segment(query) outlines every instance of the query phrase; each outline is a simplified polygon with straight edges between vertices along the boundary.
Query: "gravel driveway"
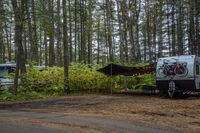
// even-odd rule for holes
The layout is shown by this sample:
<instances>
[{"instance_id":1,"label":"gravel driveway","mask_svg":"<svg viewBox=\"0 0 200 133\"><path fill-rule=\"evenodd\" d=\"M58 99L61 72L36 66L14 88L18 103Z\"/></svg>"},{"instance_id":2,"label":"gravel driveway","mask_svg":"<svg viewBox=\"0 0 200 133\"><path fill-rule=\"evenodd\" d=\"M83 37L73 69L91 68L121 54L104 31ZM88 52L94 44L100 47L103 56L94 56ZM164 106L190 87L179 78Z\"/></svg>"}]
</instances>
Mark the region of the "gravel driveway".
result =
<instances>
[{"instance_id":1,"label":"gravel driveway","mask_svg":"<svg viewBox=\"0 0 200 133\"><path fill-rule=\"evenodd\" d=\"M67 132L74 133L78 132L87 133L100 133L104 132L123 133L132 133L136 132L147 133L168 133L178 132L189 133L199 133L200 129L200 99L197 97L193 97L185 99L167 99L156 96L134 95L129 96L129 95L87 95L83 96L78 96L56 97L47 99L27 101L11 102L0 102L0 133L15 132L23 133L30 129L30 133L35 132L42 133Z\"/></svg>"},{"instance_id":2,"label":"gravel driveway","mask_svg":"<svg viewBox=\"0 0 200 133\"><path fill-rule=\"evenodd\" d=\"M82 132L99 132L127 133L166 133L170 132L171 133L173 131L167 131L150 127L145 126L140 124L129 121L125 121L114 119L110 119L102 117L96 117L77 115L63 115L54 113L50 113L28 112L20 112L18 111L16 112L4 110L5 111L0 111L0 132L3 133L23 133L27 132L32 133L58 133L56 132L62 133L66 133L71 132L69 133Z\"/></svg>"}]
</instances>

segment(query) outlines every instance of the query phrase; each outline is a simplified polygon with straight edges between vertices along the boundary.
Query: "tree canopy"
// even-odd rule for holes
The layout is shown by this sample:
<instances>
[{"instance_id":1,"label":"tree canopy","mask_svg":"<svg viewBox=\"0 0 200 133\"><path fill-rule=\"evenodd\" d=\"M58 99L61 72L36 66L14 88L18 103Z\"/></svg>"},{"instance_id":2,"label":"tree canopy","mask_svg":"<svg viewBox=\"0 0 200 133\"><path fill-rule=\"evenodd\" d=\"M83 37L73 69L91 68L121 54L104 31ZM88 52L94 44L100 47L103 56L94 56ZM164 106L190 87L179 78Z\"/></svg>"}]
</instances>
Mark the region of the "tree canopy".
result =
<instances>
[{"instance_id":1,"label":"tree canopy","mask_svg":"<svg viewBox=\"0 0 200 133\"><path fill-rule=\"evenodd\" d=\"M194 54L199 55L200 51L200 24L200 0L194 0L112 0L68 0L65 2L58 0L0 0L0 63L17 61L17 57L24 61L19 64L29 63L34 65L61 66L64 64L65 51L68 57L68 63L73 62L86 63L84 64L101 63L105 64L111 62L123 64L134 64L140 62L150 62L158 57L187 54Z\"/></svg>"}]
</instances>

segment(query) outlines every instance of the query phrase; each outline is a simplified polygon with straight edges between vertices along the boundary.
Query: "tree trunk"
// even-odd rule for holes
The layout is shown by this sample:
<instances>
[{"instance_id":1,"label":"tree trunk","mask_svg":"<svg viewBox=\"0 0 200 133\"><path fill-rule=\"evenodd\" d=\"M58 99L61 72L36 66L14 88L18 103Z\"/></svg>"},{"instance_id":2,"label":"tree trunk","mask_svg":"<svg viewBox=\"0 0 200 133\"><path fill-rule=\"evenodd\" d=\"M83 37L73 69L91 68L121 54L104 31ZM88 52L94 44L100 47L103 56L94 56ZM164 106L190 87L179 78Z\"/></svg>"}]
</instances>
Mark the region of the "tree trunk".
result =
<instances>
[{"instance_id":1,"label":"tree trunk","mask_svg":"<svg viewBox=\"0 0 200 133\"><path fill-rule=\"evenodd\" d=\"M73 53L72 40L72 24L71 20L72 22L71 15L72 17L71 10L71 0L68 0L69 16L69 43L70 51L69 49L70 55L70 62L74 61L73 60Z\"/></svg>"},{"instance_id":2,"label":"tree trunk","mask_svg":"<svg viewBox=\"0 0 200 133\"><path fill-rule=\"evenodd\" d=\"M119 35L119 46L120 44L119 48L120 54L119 52L120 56L120 61L123 65L124 63L124 53L123 55L124 51L124 47L123 36L122 26L122 22L120 12L121 14L121 7L120 9L121 6L119 1L117 1L117 13L118 21Z\"/></svg>"},{"instance_id":3,"label":"tree trunk","mask_svg":"<svg viewBox=\"0 0 200 133\"><path fill-rule=\"evenodd\" d=\"M169 4L169 0L167 0L167 15L166 13L167 17L167 32L168 40L169 52L169 56L172 56L172 50L171 37L170 26L170 21L171 23L170 19L171 21L170 16L170 11L169 7L170 9Z\"/></svg>"},{"instance_id":4,"label":"tree trunk","mask_svg":"<svg viewBox=\"0 0 200 133\"><path fill-rule=\"evenodd\" d=\"M64 60L64 89L66 93L69 93L70 91L69 85L68 72L68 66L69 62L68 51L68 35L67 30L68 32L67 25L67 19L66 0L63 0L63 5L62 3L63 7L63 46L64 50L63 48Z\"/></svg>"},{"instance_id":5,"label":"tree trunk","mask_svg":"<svg viewBox=\"0 0 200 133\"><path fill-rule=\"evenodd\" d=\"M126 1L122 2L121 8L122 12L123 26L123 30L124 28L123 33L124 47L123 52L124 50L125 62L126 63L130 62L129 61L128 50L128 35L127 34L128 30L127 15L128 15L127 12L127 8Z\"/></svg>"},{"instance_id":6,"label":"tree trunk","mask_svg":"<svg viewBox=\"0 0 200 133\"><path fill-rule=\"evenodd\" d=\"M4 49L3 34L3 25L4 19L3 21L4 16L3 13L4 15L3 11L4 13L3 4L2 0L0 2L0 14L1 12L0 17L0 63L6 63L2 60L4 60L3 57L4 59L3 55L4 57Z\"/></svg>"},{"instance_id":7,"label":"tree trunk","mask_svg":"<svg viewBox=\"0 0 200 133\"><path fill-rule=\"evenodd\" d=\"M100 62L100 18L98 18L98 24L97 28L98 26L97 35L97 64L101 63Z\"/></svg>"},{"instance_id":8,"label":"tree trunk","mask_svg":"<svg viewBox=\"0 0 200 133\"><path fill-rule=\"evenodd\" d=\"M74 50L75 48L74 53L74 60L76 63L77 59L77 41L78 43L77 38L78 40L77 35L77 29L78 31L77 24L77 20L78 22L77 15L77 11L78 13L77 6L77 0L75 0L74 7L75 7L74 10L75 18L74 16L75 25L74 38L74 48L75 46Z\"/></svg>"},{"instance_id":9,"label":"tree trunk","mask_svg":"<svg viewBox=\"0 0 200 133\"><path fill-rule=\"evenodd\" d=\"M137 3L137 0L135 0L134 3L134 8L135 16L134 14L135 20L135 26L136 34L135 38L136 36L135 40L136 52L136 61L139 62L141 61L141 54L140 50L139 37L139 31L140 33L139 29L140 25L139 24L139 20L141 9L141 0L139 0Z\"/></svg>"},{"instance_id":10,"label":"tree trunk","mask_svg":"<svg viewBox=\"0 0 200 133\"><path fill-rule=\"evenodd\" d=\"M177 39L178 51L178 55L183 55L184 50L183 47L183 15L184 17L183 12L182 1L178 2L178 12L177 27Z\"/></svg>"},{"instance_id":11,"label":"tree trunk","mask_svg":"<svg viewBox=\"0 0 200 133\"><path fill-rule=\"evenodd\" d=\"M147 21L146 24L147 22L147 39L148 51L149 61L153 60L152 59L152 50L151 37L151 33L150 20L150 16L151 18L150 14L151 16L150 11L150 4L149 0L147 0L146 3L147 8L146 6L147 10L146 8Z\"/></svg>"},{"instance_id":12,"label":"tree trunk","mask_svg":"<svg viewBox=\"0 0 200 133\"><path fill-rule=\"evenodd\" d=\"M163 11L162 13L163 2L161 2L163 1L159 2L159 8L158 12L159 10L158 24L159 29L158 30L158 35L159 33L158 38L158 56L159 58L163 56L163 28L162 30L163 24Z\"/></svg>"},{"instance_id":13,"label":"tree trunk","mask_svg":"<svg viewBox=\"0 0 200 133\"><path fill-rule=\"evenodd\" d=\"M28 50L27 37L27 30L26 30L24 25L23 38L23 42L24 52L25 60L27 61L28 57ZM27 62L26 62L26 63L27 63Z\"/></svg>"},{"instance_id":14,"label":"tree trunk","mask_svg":"<svg viewBox=\"0 0 200 133\"><path fill-rule=\"evenodd\" d=\"M38 65L39 63L38 48L38 40L37 33L36 18L36 13L35 6L35 2L34 1L36 0L32 0L31 3L32 1L32 10L33 14L32 12L33 22L33 58L32 56L35 65Z\"/></svg>"},{"instance_id":15,"label":"tree trunk","mask_svg":"<svg viewBox=\"0 0 200 133\"><path fill-rule=\"evenodd\" d=\"M110 0L106 0L106 6L107 4L106 8L107 6L106 10L106 14L107 14L106 18L107 22L106 20L107 25L106 23L107 27L107 37L109 52L109 62L113 62L113 46L112 42L113 44L112 39L112 31L111 27L112 29L111 22L111 16L112 18L111 9L111 5Z\"/></svg>"},{"instance_id":16,"label":"tree trunk","mask_svg":"<svg viewBox=\"0 0 200 133\"><path fill-rule=\"evenodd\" d=\"M143 54L144 58L144 62L148 61L147 60L147 53L146 55L147 51L147 33L145 29L143 29L143 36L144 40L143 38L144 48L144 56ZM144 24L145 26L146 29L146 24Z\"/></svg>"},{"instance_id":17,"label":"tree trunk","mask_svg":"<svg viewBox=\"0 0 200 133\"><path fill-rule=\"evenodd\" d=\"M189 5L190 3L189 10L189 41L188 39L189 43L188 41L189 45L190 53L192 54L196 54L196 50L198 50L194 47L196 47L195 40L195 33L194 35L195 31L195 27L194 16L194 3L193 2L195 1L191 0L190 0Z\"/></svg>"},{"instance_id":18,"label":"tree trunk","mask_svg":"<svg viewBox=\"0 0 200 133\"><path fill-rule=\"evenodd\" d=\"M87 60L88 60L88 64L91 64L92 62L92 26L93 22L92 13L92 0L89 0L89 4L88 7L89 5L88 10L88 18L90 19L87 19L87 23L88 27L87 25L88 29L87 35L88 41L88 53L87 51L88 55Z\"/></svg>"},{"instance_id":19,"label":"tree trunk","mask_svg":"<svg viewBox=\"0 0 200 133\"><path fill-rule=\"evenodd\" d=\"M49 38L49 66L51 67L55 65L55 55L54 51L55 53L54 48L54 10L53 6L54 8L53 3L55 1L51 0L49 2L49 10L51 18L49 21L50 21L50 25Z\"/></svg>"},{"instance_id":20,"label":"tree trunk","mask_svg":"<svg viewBox=\"0 0 200 133\"><path fill-rule=\"evenodd\" d=\"M172 7L172 14L171 12L172 18L172 29L171 27L172 31L171 30L172 33L172 56L175 56L176 54L176 29L175 16L175 5L173 4L175 1L173 0L173 1L172 5L173 3Z\"/></svg>"},{"instance_id":21,"label":"tree trunk","mask_svg":"<svg viewBox=\"0 0 200 133\"><path fill-rule=\"evenodd\" d=\"M10 63L12 59L11 58L11 54L12 54L10 41L9 38L10 40L9 36L9 32L8 27L9 29L8 24L9 23L5 22L5 28L6 38L7 48L8 60Z\"/></svg>"},{"instance_id":22,"label":"tree trunk","mask_svg":"<svg viewBox=\"0 0 200 133\"><path fill-rule=\"evenodd\" d=\"M22 43L23 26L25 17L24 11L25 13L25 8L26 0L21 0L20 3L20 7L17 3L17 1L13 0L12 0L12 4L14 11L15 27L15 42L17 50L16 70L15 74L14 85L14 94L17 94L18 81L19 75L19 70L23 76L26 72L25 62L26 62L25 60L24 51Z\"/></svg>"},{"instance_id":23,"label":"tree trunk","mask_svg":"<svg viewBox=\"0 0 200 133\"><path fill-rule=\"evenodd\" d=\"M47 39L47 34L45 30L44 33L44 40L45 54L45 66L48 66L49 62L48 61L48 55L49 51L48 53Z\"/></svg>"},{"instance_id":24,"label":"tree trunk","mask_svg":"<svg viewBox=\"0 0 200 133\"><path fill-rule=\"evenodd\" d=\"M61 20L60 9L61 11L60 4L60 0L57 0L57 38L56 53L56 64L59 66L63 65L62 64L62 52L60 52L61 48L61 38L62 40L61 36L62 38L61 29Z\"/></svg>"},{"instance_id":25,"label":"tree trunk","mask_svg":"<svg viewBox=\"0 0 200 133\"><path fill-rule=\"evenodd\" d=\"M200 45L199 47L200 41L200 1L199 0L195 0L195 18L196 32L196 37L195 35L196 40L196 44L198 48L198 55L200 55Z\"/></svg>"},{"instance_id":26,"label":"tree trunk","mask_svg":"<svg viewBox=\"0 0 200 133\"><path fill-rule=\"evenodd\" d=\"M33 29L32 25L31 14L32 10L29 9L30 4L27 3L26 6L26 14L28 26L28 34L27 32L28 36L30 45L30 54L29 52L30 57L29 55L31 62L29 63L33 63L35 60L34 52L33 51L35 50L33 50L35 46L34 47L33 33ZM27 52L26 52L27 54L29 53ZM28 58L28 55L27 56Z\"/></svg>"},{"instance_id":27,"label":"tree trunk","mask_svg":"<svg viewBox=\"0 0 200 133\"><path fill-rule=\"evenodd\" d=\"M81 63L87 64L86 63L86 56L87 58L86 53L86 35L87 37L86 24L87 17L86 10L86 0L82 0L81 5L81 12L82 10L81 15Z\"/></svg>"},{"instance_id":28,"label":"tree trunk","mask_svg":"<svg viewBox=\"0 0 200 133\"><path fill-rule=\"evenodd\" d=\"M42 66L43 64L43 54L44 50L43 52L42 42L43 43L42 39L43 35L42 37L42 30L40 26L39 31L39 44L40 42L39 49L39 65Z\"/></svg>"}]
</instances>

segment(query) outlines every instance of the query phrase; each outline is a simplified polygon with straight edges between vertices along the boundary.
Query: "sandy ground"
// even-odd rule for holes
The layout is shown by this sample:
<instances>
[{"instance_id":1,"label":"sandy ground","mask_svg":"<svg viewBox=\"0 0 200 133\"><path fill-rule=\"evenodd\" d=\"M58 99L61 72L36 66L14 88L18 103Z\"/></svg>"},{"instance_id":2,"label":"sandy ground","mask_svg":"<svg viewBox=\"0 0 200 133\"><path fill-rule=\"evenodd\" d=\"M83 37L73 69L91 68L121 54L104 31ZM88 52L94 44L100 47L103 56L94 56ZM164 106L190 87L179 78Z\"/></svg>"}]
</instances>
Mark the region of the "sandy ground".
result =
<instances>
[{"instance_id":1,"label":"sandy ground","mask_svg":"<svg viewBox=\"0 0 200 133\"><path fill-rule=\"evenodd\" d=\"M92 119L97 118L97 120L104 119L109 119L108 123L112 123L115 120L124 125L124 126L133 122L140 126L143 125L165 131L171 132L200 133L200 97L193 97L182 99L171 99L163 98L156 96L134 95L86 95L84 96L71 96L65 97L51 98L43 100L38 100L22 102L0 102L0 110L7 110L15 112L22 112L45 113L45 114L52 113L58 115L72 116L76 118L75 116L79 117L83 117L83 122L87 117ZM10 119L16 122L15 116L9 118L9 115L5 116L1 111L0 113L0 121L7 121ZM93 128L90 128L85 131L97 132L97 130L93 131ZM34 123L42 123L35 119ZM122 123L123 120L126 123ZM68 117L65 118L68 119Z\"/></svg>"}]
</instances>

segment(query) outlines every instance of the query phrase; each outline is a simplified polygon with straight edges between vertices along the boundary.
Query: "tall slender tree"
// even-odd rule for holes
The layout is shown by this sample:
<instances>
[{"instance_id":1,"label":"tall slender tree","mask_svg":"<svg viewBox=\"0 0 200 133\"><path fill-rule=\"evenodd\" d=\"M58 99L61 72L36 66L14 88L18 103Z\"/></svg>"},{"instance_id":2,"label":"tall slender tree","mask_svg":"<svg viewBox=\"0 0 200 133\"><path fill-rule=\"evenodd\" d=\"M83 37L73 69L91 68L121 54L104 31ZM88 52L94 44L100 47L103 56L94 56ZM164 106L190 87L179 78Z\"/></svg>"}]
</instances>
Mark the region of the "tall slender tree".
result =
<instances>
[{"instance_id":1,"label":"tall slender tree","mask_svg":"<svg viewBox=\"0 0 200 133\"><path fill-rule=\"evenodd\" d=\"M67 94L70 90L69 85L68 72L69 66L68 68L69 62L69 57L68 42L68 34L67 30L68 32L67 23L67 13L66 4L66 0L63 0L62 7L63 5L63 46L64 62L64 89L66 93L67 91Z\"/></svg>"},{"instance_id":2,"label":"tall slender tree","mask_svg":"<svg viewBox=\"0 0 200 133\"><path fill-rule=\"evenodd\" d=\"M55 49L54 40L55 42L54 38L55 34L54 28L55 30L54 24L55 20L53 19L55 18L54 15L54 0L49 0L48 4L49 12L50 17L49 15L50 26L49 24L50 27L47 28L49 28L48 32L49 31L48 33L49 37L49 65L50 67L55 65Z\"/></svg>"},{"instance_id":3,"label":"tall slender tree","mask_svg":"<svg viewBox=\"0 0 200 133\"><path fill-rule=\"evenodd\" d=\"M0 63L4 62L4 58L3 60L4 56L4 50L3 35L3 28L4 14L3 16L4 12L3 5L3 1L1 0L0 3Z\"/></svg>"},{"instance_id":4,"label":"tall slender tree","mask_svg":"<svg viewBox=\"0 0 200 133\"><path fill-rule=\"evenodd\" d=\"M69 16L69 23L68 21L69 25L69 52L70 56L69 54L70 59L70 62L74 61L73 60L73 52L72 39L72 18L71 5L71 0L68 0L68 4Z\"/></svg>"},{"instance_id":5,"label":"tall slender tree","mask_svg":"<svg viewBox=\"0 0 200 133\"><path fill-rule=\"evenodd\" d=\"M12 0L12 4L14 12L15 26L15 46L17 50L16 67L15 77L14 84L14 93L17 94L18 80L19 75L19 71L20 71L22 75L26 73L26 69L25 62L26 62L25 58L24 49L22 44L22 40L23 30L24 26L23 26L25 19L25 6L27 1L25 0L15 1L17 0Z\"/></svg>"},{"instance_id":6,"label":"tall slender tree","mask_svg":"<svg viewBox=\"0 0 200 133\"><path fill-rule=\"evenodd\" d=\"M178 55L182 55L184 51L183 44L183 22L184 16L183 12L184 14L183 5L183 1L181 1L177 3L178 18L177 19L177 43L178 49L177 53Z\"/></svg>"},{"instance_id":7,"label":"tall slender tree","mask_svg":"<svg viewBox=\"0 0 200 133\"><path fill-rule=\"evenodd\" d=\"M57 18L56 16L57 20L56 18L57 22L56 20L57 24L57 30L56 34L57 36L56 51L56 63L59 67L60 66L63 64L62 61L62 52L60 52L61 48L62 48L61 45L62 38L61 23L61 5L60 0L57 0Z\"/></svg>"}]
</instances>

